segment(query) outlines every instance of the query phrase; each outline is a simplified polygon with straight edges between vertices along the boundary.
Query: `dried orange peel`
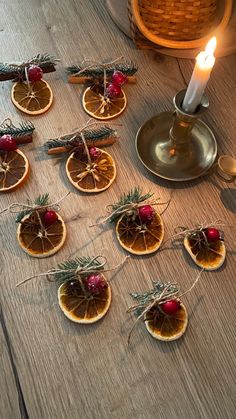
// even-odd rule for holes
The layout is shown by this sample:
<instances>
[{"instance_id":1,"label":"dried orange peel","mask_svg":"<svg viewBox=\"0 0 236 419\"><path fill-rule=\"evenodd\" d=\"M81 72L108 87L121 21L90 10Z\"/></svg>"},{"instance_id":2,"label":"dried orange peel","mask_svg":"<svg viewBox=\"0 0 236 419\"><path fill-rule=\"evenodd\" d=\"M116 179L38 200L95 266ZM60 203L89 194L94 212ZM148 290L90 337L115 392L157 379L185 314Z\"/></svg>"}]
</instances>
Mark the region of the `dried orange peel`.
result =
<instances>
[{"instance_id":1,"label":"dried orange peel","mask_svg":"<svg viewBox=\"0 0 236 419\"><path fill-rule=\"evenodd\" d=\"M93 193L101 192L109 188L114 181L116 177L116 166L114 161L111 155L103 150L100 150L100 154L98 158L89 162L87 157L85 154L81 154L81 151L76 151L71 154L68 159L66 165L66 172L70 182L74 185L76 189L86 192Z\"/></svg>"},{"instance_id":2,"label":"dried orange peel","mask_svg":"<svg viewBox=\"0 0 236 419\"><path fill-rule=\"evenodd\" d=\"M98 294L90 295L92 294L87 294L85 290L81 286L80 282L78 280L74 281L69 281L64 283L59 287L58 292L58 299L59 305L65 316L72 321L76 323L85 324L89 324L94 323L98 321L105 316L110 307L111 301L111 288L104 276L100 274L103 279L106 283L107 287Z\"/></svg>"},{"instance_id":3,"label":"dried orange peel","mask_svg":"<svg viewBox=\"0 0 236 419\"><path fill-rule=\"evenodd\" d=\"M188 314L185 305L181 302L179 309L175 314L169 315L165 314L159 309L158 305L151 308L146 314L144 318L146 328L151 335L156 339L164 341L171 341L179 339L185 332L188 324Z\"/></svg>"},{"instance_id":4,"label":"dried orange peel","mask_svg":"<svg viewBox=\"0 0 236 419\"><path fill-rule=\"evenodd\" d=\"M94 118L101 120L108 120L114 118L118 116L125 110L127 103L127 99L125 93L121 88L121 93L118 97L112 98L106 97L104 94L104 86L96 86L96 88L89 87L84 91L82 100L83 108L88 114Z\"/></svg>"},{"instance_id":5,"label":"dried orange peel","mask_svg":"<svg viewBox=\"0 0 236 419\"><path fill-rule=\"evenodd\" d=\"M60 215L57 212L57 221L51 225L47 227L42 225L42 218L40 212L34 210L31 214L24 216L19 224L17 231L17 240L21 248L28 254L33 257L40 258L48 257L58 252L64 244L66 239L66 227L64 222Z\"/></svg>"},{"instance_id":6,"label":"dried orange peel","mask_svg":"<svg viewBox=\"0 0 236 419\"><path fill-rule=\"evenodd\" d=\"M7 152L0 152L0 192L7 192L11 191L15 189L22 184L27 177L29 170L29 164L28 160L22 151L18 150Z\"/></svg>"},{"instance_id":7,"label":"dried orange peel","mask_svg":"<svg viewBox=\"0 0 236 419\"><path fill-rule=\"evenodd\" d=\"M155 210L153 214L153 219L150 223L146 224L141 223L138 217L134 219L127 214L123 214L118 221L116 225L116 235L119 243L124 249L133 254L137 255L141 255L150 254L156 252L159 248L163 240L164 234L164 226L161 217Z\"/></svg>"},{"instance_id":8,"label":"dried orange peel","mask_svg":"<svg viewBox=\"0 0 236 419\"><path fill-rule=\"evenodd\" d=\"M53 100L53 94L51 89L48 83L44 80L40 80L35 82L30 82L28 83L23 81L14 83L12 88L11 97L12 101L16 108L25 113L29 115L39 115L44 113L51 107Z\"/></svg>"}]
</instances>

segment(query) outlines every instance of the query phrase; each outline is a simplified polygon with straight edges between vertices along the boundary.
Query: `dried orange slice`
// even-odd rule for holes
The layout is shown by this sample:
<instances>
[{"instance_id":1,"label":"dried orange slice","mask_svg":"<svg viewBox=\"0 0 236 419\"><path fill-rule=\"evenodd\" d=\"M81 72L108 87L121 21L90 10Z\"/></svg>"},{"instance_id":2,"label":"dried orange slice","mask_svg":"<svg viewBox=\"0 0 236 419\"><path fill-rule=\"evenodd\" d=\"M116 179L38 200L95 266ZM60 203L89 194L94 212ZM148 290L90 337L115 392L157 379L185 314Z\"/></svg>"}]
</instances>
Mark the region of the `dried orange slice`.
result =
<instances>
[{"instance_id":1,"label":"dried orange slice","mask_svg":"<svg viewBox=\"0 0 236 419\"><path fill-rule=\"evenodd\" d=\"M101 291L97 294L91 295L92 294L86 295L86 291L82 289L81 285L79 281L69 281L64 283L59 287L58 292L58 299L59 305L64 314L72 321L78 323L82 323L87 324L96 322L106 315L111 303L111 286L107 283L107 287ZM103 280L107 282L103 275L101 275Z\"/></svg>"},{"instance_id":2,"label":"dried orange slice","mask_svg":"<svg viewBox=\"0 0 236 419\"><path fill-rule=\"evenodd\" d=\"M53 94L51 89L47 82L43 80L34 82L30 82L29 85L25 82L17 82L13 85L11 94L11 98L14 105L21 111L27 114L32 115L37 115L41 114L45 112L49 109L52 104L53 98Z\"/></svg>"},{"instance_id":3,"label":"dried orange slice","mask_svg":"<svg viewBox=\"0 0 236 419\"><path fill-rule=\"evenodd\" d=\"M141 225L137 216L134 220L133 217L126 214L122 215L118 221L116 227L116 232L117 238L120 244L124 249L133 254L140 255L149 254L157 251L161 244L164 236L164 228L162 220L160 216L157 212L153 212L153 219L150 223Z\"/></svg>"},{"instance_id":4,"label":"dried orange slice","mask_svg":"<svg viewBox=\"0 0 236 419\"><path fill-rule=\"evenodd\" d=\"M166 341L172 341L178 339L183 335L186 330L188 322L188 314L186 308L182 302L179 308L175 314L169 315L166 314L160 309L158 304L152 307L146 314L144 319L146 327L149 333L155 338L159 340Z\"/></svg>"},{"instance_id":5,"label":"dried orange slice","mask_svg":"<svg viewBox=\"0 0 236 419\"><path fill-rule=\"evenodd\" d=\"M78 189L82 191L94 193L103 191L110 187L110 186L114 181L116 177L116 168L115 163L111 155L104 151L100 150L101 152L97 158L89 163L87 156L79 151L73 152L68 159L66 165L66 172L69 179L72 184Z\"/></svg>"},{"instance_id":6,"label":"dried orange slice","mask_svg":"<svg viewBox=\"0 0 236 419\"><path fill-rule=\"evenodd\" d=\"M226 251L224 243L222 240L218 240L214 243L204 244L197 239L192 236L186 236L184 239L184 244L185 248L193 260L198 266L207 270L215 270L221 267L224 262L226 254Z\"/></svg>"},{"instance_id":7,"label":"dried orange slice","mask_svg":"<svg viewBox=\"0 0 236 419\"><path fill-rule=\"evenodd\" d=\"M7 152L0 152L0 192L7 192L12 190L18 187L24 181L28 174L29 170L29 164L28 160L24 154L24 153L17 149L18 150Z\"/></svg>"},{"instance_id":8,"label":"dried orange slice","mask_svg":"<svg viewBox=\"0 0 236 419\"><path fill-rule=\"evenodd\" d=\"M92 117L101 120L106 120L114 118L118 116L125 110L127 103L126 95L123 90L119 96L115 98L104 97L104 91L103 86L97 86L94 88L88 87L85 91L83 95L82 102L84 110Z\"/></svg>"},{"instance_id":9,"label":"dried orange slice","mask_svg":"<svg viewBox=\"0 0 236 419\"><path fill-rule=\"evenodd\" d=\"M39 211L35 211L30 214L23 217L18 227L17 232L17 239L19 244L23 250L31 256L39 258L47 257L52 255L59 251L59 250L63 245L65 241L66 237L66 230L65 223L58 213L57 215L58 219L54 223L47 227L43 225L43 213Z\"/></svg>"}]
</instances>

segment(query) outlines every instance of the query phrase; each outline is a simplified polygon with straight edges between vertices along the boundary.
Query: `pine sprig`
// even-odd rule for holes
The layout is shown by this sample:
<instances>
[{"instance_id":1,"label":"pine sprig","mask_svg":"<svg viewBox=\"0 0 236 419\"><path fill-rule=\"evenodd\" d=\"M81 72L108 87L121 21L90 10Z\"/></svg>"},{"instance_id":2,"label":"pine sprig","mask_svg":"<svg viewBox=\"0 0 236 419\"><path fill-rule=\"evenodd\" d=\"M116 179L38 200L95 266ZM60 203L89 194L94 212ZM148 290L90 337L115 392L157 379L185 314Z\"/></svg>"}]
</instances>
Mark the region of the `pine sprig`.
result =
<instances>
[{"instance_id":1,"label":"pine sprig","mask_svg":"<svg viewBox=\"0 0 236 419\"><path fill-rule=\"evenodd\" d=\"M19 64L16 64L0 63L0 81L9 80L19 78L24 78L25 76L25 67L29 67L32 63L32 65L37 65L42 69L44 73L52 72L55 71L55 67L57 63L59 60L55 58L55 57L48 54L39 54L27 61Z\"/></svg>"},{"instance_id":2,"label":"pine sprig","mask_svg":"<svg viewBox=\"0 0 236 419\"><path fill-rule=\"evenodd\" d=\"M39 195L33 202L29 200L27 201L27 205L34 206L39 206L37 207L45 206L49 205L49 195L48 193L44 193L46 194ZM28 210L24 210L18 213L16 217L16 222L19 223L20 223L25 216L31 214L33 210L29 209Z\"/></svg>"},{"instance_id":3,"label":"pine sprig","mask_svg":"<svg viewBox=\"0 0 236 419\"><path fill-rule=\"evenodd\" d=\"M44 145L46 150L52 149L53 148L66 146L71 147L76 147L83 144L83 143L80 132L63 136L62 137L48 140ZM101 126L101 127L93 129L88 130L84 130L83 133L85 140L90 141L100 140L105 139L112 136L115 136L116 131L107 126Z\"/></svg>"},{"instance_id":4,"label":"pine sprig","mask_svg":"<svg viewBox=\"0 0 236 419\"><path fill-rule=\"evenodd\" d=\"M89 265L89 269L94 272L103 270L104 266L101 265L99 261L93 258L89 257L76 257L78 258L68 260L59 264L58 265L57 270L58 268L61 272L57 273L55 269L55 276L54 274L55 281L62 283L69 281L70 281L76 278L76 271L79 269L86 269Z\"/></svg>"},{"instance_id":5,"label":"pine sprig","mask_svg":"<svg viewBox=\"0 0 236 419\"><path fill-rule=\"evenodd\" d=\"M154 193L149 192L146 194L142 194L142 191L140 187L134 187L136 188L130 190L127 194L123 194L120 199L117 203L111 205L111 212L118 211L109 218L109 222L113 222L114 221L118 218L120 217L119 209L123 209L121 208L128 204L133 204L142 202L152 197Z\"/></svg>"},{"instance_id":6,"label":"pine sprig","mask_svg":"<svg viewBox=\"0 0 236 419\"><path fill-rule=\"evenodd\" d=\"M144 307L146 307L150 304L151 304L154 299L158 298L166 287L169 286L168 291L169 293L176 292L180 289L177 285L159 281L152 281L153 287L153 288L143 293L130 293L131 297L142 307L137 307L134 311L134 312L137 317L140 316L144 309Z\"/></svg>"},{"instance_id":7,"label":"pine sprig","mask_svg":"<svg viewBox=\"0 0 236 419\"><path fill-rule=\"evenodd\" d=\"M22 136L31 135L35 129L34 125L29 121L24 121L19 124L19 127L17 127L9 120L5 120L0 126L0 136L7 134L11 135L13 137L17 137Z\"/></svg>"},{"instance_id":8,"label":"pine sprig","mask_svg":"<svg viewBox=\"0 0 236 419\"><path fill-rule=\"evenodd\" d=\"M93 66L88 69L83 70L83 66L72 65L66 69L69 74L72 75L77 73L81 71L80 76L83 77L94 78L98 78L103 77L104 73L102 66L96 65ZM128 62L127 60L127 62L108 65L106 67L106 73L108 78L112 76L113 72L117 70L121 71L124 74L128 76L132 76L137 72L138 68L132 61Z\"/></svg>"}]
</instances>

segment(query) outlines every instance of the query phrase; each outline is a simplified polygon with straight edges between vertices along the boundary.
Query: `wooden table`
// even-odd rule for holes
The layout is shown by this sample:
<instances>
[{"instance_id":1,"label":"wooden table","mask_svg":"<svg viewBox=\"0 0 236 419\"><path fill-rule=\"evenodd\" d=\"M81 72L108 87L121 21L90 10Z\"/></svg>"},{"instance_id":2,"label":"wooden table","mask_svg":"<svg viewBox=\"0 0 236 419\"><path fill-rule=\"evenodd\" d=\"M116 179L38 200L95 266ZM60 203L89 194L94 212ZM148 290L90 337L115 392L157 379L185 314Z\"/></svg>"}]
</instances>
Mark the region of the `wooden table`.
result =
<instances>
[{"instance_id":1,"label":"wooden table","mask_svg":"<svg viewBox=\"0 0 236 419\"><path fill-rule=\"evenodd\" d=\"M29 158L32 169L30 178L24 187L11 194L1 195L1 209L15 201L25 202L28 198L49 191L53 200L59 198L69 189L72 193L64 203L62 213L68 222L68 241L58 254L48 259L32 259L22 252L15 241L16 226L11 213L1 217L0 253L1 287L0 302L1 306L0 349L1 362L0 385L0 415L2 419L66 419L146 418L223 419L235 417L235 332L235 229L225 226L225 240L228 251L225 265L216 272L204 273L199 284L185 300L190 316L189 328L181 340L169 344L156 341L148 334L142 322L135 330L130 347L127 347L127 335L135 319L125 311L131 303L129 292L145 290L150 287L152 279L178 281L184 290L190 286L199 271L181 249L171 248L149 257L134 257L116 274L111 274L113 294L112 306L104 320L95 325L83 327L72 323L64 316L57 304L57 287L43 279L37 279L20 288L14 286L27 276L55 267L57 263L75 255L94 255L101 252L108 257L110 267L122 260L125 254L118 245L111 227L103 230L88 228L97 215L103 214L105 206L136 185L142 186L144 191L151 190L164 201L172 194L172 202L163 216L167 238L178 224L192 226L198 223L223 219L227 225L235 224L236 200L235 186L226 184L213 177L183 184L173 184L154 177L143 168L136 155L134 141L138 126L157 112L172 109L172 98L189 80L194 62L160 56L155 53L137 51L131 42L114 25L105 8L103 1L83 0L49 0L40 2L27 0L13 0L1 3L0 40L1 60L7 62L24 60L40 52L52 53L61 59L58 71L46 77L55 92L55 102L51 110L43 116L31 118L36 127L34 142L22 148ZM137 85L127 85L128 108L117 121L123 125L117 128L121 140L109 150L117 161L118 174L116 183L106 192L93 196L78 194L68 182L63 165L54 165L51 159L46 157L40 148L46 139L58 136L84 124L88 119L81 106L82 87L67 84L64 67L89 58L96 60L113 59L121 55L134 60L139 66ZM236 154L235 141L236 124L235 119L236 59L235 55L217 60L208 88L210 108L204 118L216 134L220 154ZM11 83L1 83L1 118L10 117L16 123L25 118L11 105L10 94ZM81 217L75 222L70 219L77 214Z\"/></svg>"}]
</instances>

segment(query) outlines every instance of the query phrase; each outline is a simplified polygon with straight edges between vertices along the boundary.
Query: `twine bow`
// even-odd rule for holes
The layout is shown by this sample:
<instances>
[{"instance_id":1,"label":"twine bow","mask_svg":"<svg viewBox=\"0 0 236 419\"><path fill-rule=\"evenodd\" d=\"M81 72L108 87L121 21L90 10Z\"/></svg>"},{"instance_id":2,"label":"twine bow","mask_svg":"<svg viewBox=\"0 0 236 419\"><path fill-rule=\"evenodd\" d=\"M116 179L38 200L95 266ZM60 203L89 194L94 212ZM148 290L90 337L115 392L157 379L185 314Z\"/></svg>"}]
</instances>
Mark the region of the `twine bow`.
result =
<instances>
[{"instance_id":1,"label":"twine bow","mask_svg":"<svg viewBox=\"0 0 236 419\"><path fill-rule=\"evenodd\" d=\"M35 204L30 204L18 203L18 202L10 204L9 206L4 209L0 211L0 215L7 211L8 211L11 213L16 214L21 212L25 210L32 211L38 211L42 209L50 207L51 208L55 209L55 211L60 211L60 207L59 203L67 197L71 192L69 192L60 199L51 204L43 205L42 206Z\"/></svg>"},{"instance_id":2,"label":"twine bow","mask_svg":"<svg viewBox=\"0 0 236 419\"><path fill-rule=\"evenodd\" d=\"M127 341L129 346L131 336L134 329L139 320L143 318L148 311L157 304L159 305L160 304L171 299L173 299L179 301L181 297L182 297L192 290L195 286L199 280L201 275L204 270L204 268L202 268L191 287L186 291L181 294L179 294L180 290L179 286L176 291L170 291L170 290L174 285L176 288L176 284L172 283L168 284L161 292L158 296L155 292L154 292L151 298L151 302L140 304L136 304L130 307L127 311L127 313L129 313L135 311L135 310L143 308L143 310L140 315L136 318L135 322L132 327L129 333Z\"/></svg>"},{"instance_id":3,"label":"twine bow","mask_svg":"<svg viewBox=\"0 0 236 419\"><path fill-rule=\"evenodd\" d=\"M106 95L106 89L107 79L107 75L106 71L108 67L114 64L119 61L123 60L125 58L122 56L112 61L107 63L103 63L98 61L88 60L83 60L82 63L91 63L91 64L74 74L74 76L78 76L87 70L88 70L94 67L94 65L98 65L99 66L103 69L104 77L104 98Z\"/></svg>"},{"instance_id":4,"label":"twine bow","mask_svg":"<svg viewBox=\"0 0 236 419\"><path fill-rule=\"evenodd\" d=\"M113 268L108 269L104 270L103 268L107 262L106 256L98 255L93 258L84 266L78 265L77 269L68 269L54 268L46 272L37 274L27 278L17 284L16 287L17 287L37 277L46 276L54 276L58 274L68 273L68 275L63 278L64 283L68 279L72 279L71 274L74 274L74 278L80 281L82 287L84 290L84 285L81 279L81 275L91 273L95 273L101 270L104 272L109 272L117 269L123 265L129 258L129 256L126 256L121 263L120 263Z\"/></svg>"}]
</instances>

